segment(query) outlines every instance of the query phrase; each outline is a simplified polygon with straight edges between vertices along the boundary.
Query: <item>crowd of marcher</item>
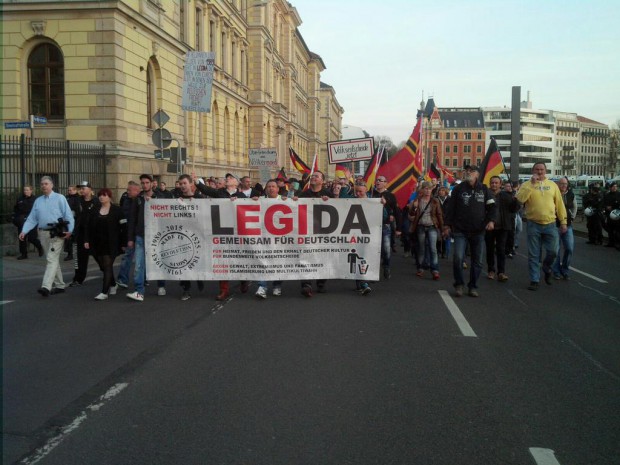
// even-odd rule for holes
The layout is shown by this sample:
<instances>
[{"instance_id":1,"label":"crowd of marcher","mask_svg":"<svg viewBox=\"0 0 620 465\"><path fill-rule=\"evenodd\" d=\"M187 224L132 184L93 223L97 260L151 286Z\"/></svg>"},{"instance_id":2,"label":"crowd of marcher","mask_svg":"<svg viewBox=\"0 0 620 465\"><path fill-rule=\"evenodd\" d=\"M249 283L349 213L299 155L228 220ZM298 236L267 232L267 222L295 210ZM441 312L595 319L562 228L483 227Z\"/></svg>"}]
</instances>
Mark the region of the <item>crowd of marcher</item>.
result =
<instances>
[{"instance_id":1,"label":"crowd of marcher","mask_svg":"<svg viewBox=\"0 0 620 465\"><path fill-rule=\"evenodd\" d=\"M61 253L66 252L65 260L74 260L74 274L69 287L82 286L86 276L91 255L103 273L101 292L95 296L95 300L106 300L121 288L126 289L128 299L144 301L146 286L145 232L144 215L145 203L154 198L268 198L277 199L320 198L327 202L339 198L380 198L383 206L381 247L382 278L391 279L391 256L396 250L396 240L402 241L405 257L413 257L416 277L423 278L428 271L432 280L441 280L440 259L452 257L452 272L455 295L479 296L478 282L484 266L483 261L486 254L486 275L489 280L509 281L506 262L515 255L525 218L527 226L528 267L530 282L528 289L537 290L542 276L546 284L551 285L553 279L569 279L570 264L574 249L572 223L577 213L577 202L566 177L555 183L546 177L545 163L535 163L531 179L521 184L492 177L488 188L481 181L477 166L464 166L461 180L449 186L443 185L436 179L420 182L404 208L399 208L395 195L387 188L389 179L379 174L370 192L362 178L327 180L320 170L304 176L300 179L279 177L264 184L253 184L249 175L238 178L230 173L220 178L182 174L170 191L163 181L158 184L151 174L142 174L137 181L130 180L117 205L109 188L101 188L95 192L88 181L69 187L65 196L53 191L53 180L46 175L40 179L41 196L35 199L32 186L25 186L15 206L13 221L18 229L20 260L28 258L28 242L33 245L40 256L46 255L47 265L42 284L38 291L43 297L64 292L66 288L60 268ZM588 223L589 244L602 244L602 229L609 232L608 247L620 246L620 194L613 182L604 196L596 186L582 199ZM282 295L282 281L269 282L262 280L257 283L256 298L267 299L270 283L272 296ZM313 292L326 293L327 280L320 279L313 283L305 279L300 283L302 296L312 297ZM216 300L226 300L231 293L229 281L221 280ZM191 299L192 282L183 279L181 300ZM363 296L372 292L368 281L356 280L356 288ZM166 296L166 281L157 281L157 295ZM239 291L247 294L250 283L242 280ZM121 255L118 273L114 274L114 262ZM204 290L205 282L194 282L199 291Z\"/></svg>"}]
</instances>

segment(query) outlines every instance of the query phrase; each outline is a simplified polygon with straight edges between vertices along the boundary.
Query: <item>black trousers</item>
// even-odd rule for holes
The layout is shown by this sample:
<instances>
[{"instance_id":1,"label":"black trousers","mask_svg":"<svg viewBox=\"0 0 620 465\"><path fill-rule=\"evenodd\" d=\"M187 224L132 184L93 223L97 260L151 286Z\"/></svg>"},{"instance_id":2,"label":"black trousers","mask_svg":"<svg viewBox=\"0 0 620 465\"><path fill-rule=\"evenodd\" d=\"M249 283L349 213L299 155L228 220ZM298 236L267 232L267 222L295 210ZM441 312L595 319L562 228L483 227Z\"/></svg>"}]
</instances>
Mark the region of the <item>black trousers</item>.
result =
<instances>
[{"instance_id":1,"label":"black trousers","mask_svg":"<svg viewBox=\"0 0 620 465\"><path fill-rule=\"evenodd\" d=\"M83 283L86 277L90 252L84 248L84 241L81 239L77 239L75 242L74 257L74 265L75 271L73 281L76 281L81 284Z\"/></svg>"}]
</instances>

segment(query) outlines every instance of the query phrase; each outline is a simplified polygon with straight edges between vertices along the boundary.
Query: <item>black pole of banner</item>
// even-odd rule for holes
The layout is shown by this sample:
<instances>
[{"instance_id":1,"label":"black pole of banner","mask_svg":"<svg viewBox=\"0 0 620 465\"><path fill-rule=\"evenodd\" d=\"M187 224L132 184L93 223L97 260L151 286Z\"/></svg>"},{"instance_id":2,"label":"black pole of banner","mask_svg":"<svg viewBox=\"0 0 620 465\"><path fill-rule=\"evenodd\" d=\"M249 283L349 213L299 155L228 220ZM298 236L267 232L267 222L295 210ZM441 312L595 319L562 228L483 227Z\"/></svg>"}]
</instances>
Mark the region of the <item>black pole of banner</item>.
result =
<instances>
[{"instance_id":1,"label":"black pole of banner","mask_svg":"<svg viewBox=\"0 0 620 465\"><path fill-rule=\"evenodd\" d=\"M512 86L512 93L511 118L511 141L510 164L510 180L514 182L519 180L519 160L520 138L520 100L521 86Z\"/></svg>"}]
</instances>

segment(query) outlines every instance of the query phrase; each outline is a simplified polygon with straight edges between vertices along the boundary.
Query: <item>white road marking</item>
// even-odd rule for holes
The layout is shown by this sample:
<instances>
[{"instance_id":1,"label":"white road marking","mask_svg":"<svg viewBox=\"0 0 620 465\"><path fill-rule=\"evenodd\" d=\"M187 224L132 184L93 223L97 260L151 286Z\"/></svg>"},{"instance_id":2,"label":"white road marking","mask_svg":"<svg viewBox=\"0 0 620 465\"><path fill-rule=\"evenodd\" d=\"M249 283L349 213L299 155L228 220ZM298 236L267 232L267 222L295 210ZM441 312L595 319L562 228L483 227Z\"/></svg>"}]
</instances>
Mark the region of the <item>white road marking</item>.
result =
<instances>
[{"instance_id":1,"label":"white road marking","mask_svg":"<svg viewBox=\"0 0 620 465\"><path fill-rule=\"evenodd\" d=\"M38 449L30 456L20 462L25 465L34 465L51 453L66 437L80 426L88 418L88 412L98 410L108 401L117 395L129 385L126 383L118 383L112 387L95 402L86 407L71 423L61 428L60 433L48 440L45 445Z\"/></svg>"},{"instance_id":2,"label":"white road marking","mask_svg":"<svg viewBox=\"0 0 620 465\"><path fill-rule=\"evenodd\" d=\"M599 294L600 295L607 298L617 304L620 304L620 300L616 297L611 295L606 294L598 290L585 285L580 282L577 282L580 286Z\"/></svg>"},{"instance_id":3,"label":"white road marking","mask_svg":"<svg viewBox=\"0 0 620 465\"><path fill-rule=\"evenodd\" d=\"M608 282L590 274L569 266L569 268L570 270L583 275L592 279L598 282L606 284Z\"/></svg>"},{"instance_id":4,"label":"white road marking","mask_svg":"<svg viewBox=\"0 0 620 465\"><path fill-rule=\"evenodd\" d=\"M560 464L555 457L554 451L550 449L538 448L530 448L529 451L532 456L538 465L560 465Z\"/></svg>"},{"instance_id":5,"label":"white road marking","mask_svg":"<svg viewBox=\"0 0 620 465\"><path fill-rule=\"evenodd\" d=\"M0 301L0 306L3 305L14 302L15 301Z\"/></svg>"},{"instance_id":6,"label":"white road marking","mask_svg":"<svg viewBox=\"0 0 620 465\"><path fill-rule=\"evenodd\" d=\"M458 326L464 336L469 337L477 337L477 336L454 301L446 290L438 290L439 293L446 306L450 312Z\"/></svg>"}]
</instances>

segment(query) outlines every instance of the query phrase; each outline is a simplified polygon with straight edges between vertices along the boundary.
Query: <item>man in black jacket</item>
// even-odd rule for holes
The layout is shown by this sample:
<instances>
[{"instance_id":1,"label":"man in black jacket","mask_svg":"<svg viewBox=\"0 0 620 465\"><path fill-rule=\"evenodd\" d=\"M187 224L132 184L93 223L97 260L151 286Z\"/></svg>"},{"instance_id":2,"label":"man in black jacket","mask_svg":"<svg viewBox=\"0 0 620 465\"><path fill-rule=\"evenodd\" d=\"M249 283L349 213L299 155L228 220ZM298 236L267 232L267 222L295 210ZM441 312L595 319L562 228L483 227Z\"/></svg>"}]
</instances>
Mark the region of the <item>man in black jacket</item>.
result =
<instances>
[{"instance_id":1,"label":"man in black jacket","mask_svg":"<svg viewBox=\"0 0 620 465\"><path fill-rule=\"evenodd\" d=\"M477 166L465 166L464 180L453 189L450 199L446 203L445 216L444 237L451 233L454 239L454 250L453 267L455 294L458 298L463 295L464 289L463 263L464 263L466 245L469 244L471 255L470 277L467 285L469 289L468 294L473 297L478 297L477 282L482 269L482 260L485 231L490 231L494 229L497 213L495 200L489 189L478 181L479 174Z\"/></svg>"},{"instance_id":2,"label":"man in black jacket","mask_svg":"<svg viewBox=\"0 0 620 465\"><path fill-rule=\"evenodd\" d=\"M585 244L598 245L602 245L603 233L602 225L603 213L603 198L600 192L600 188L596 185L591 185L588 194L583 196L583 207L586 212L588 235L589 239Z\"/></svg>"},{"instance_id":3,"label":"man in black jacket","mask_svg":"<svg viewBox=\"0 0 620 465\"><path fill-rule=\"evenodd\" d=\"M24 186L23 191L23 195L19 197L14 208L13 219L13 223L18 229L18 236L21 232L24 224L33 207L36 198L33 194L33 190L31 186ZM32 243L37 249L40 257L43 256L44 251L40 240L38 239L37 228L33 228L26 236L28 241L19 241L19 246L20 256L16 259L20 260L27 259L28 242Z\"/></svg>"},{"instance_id":4,"label":"man in black jacket","mask_svg":"<svg viewBox=\"0 0 620 465\"><path fill-rule=\"evenodd\" d=\"M620 244L616 243L617 238L620 236L620 220L612 220L610 217L611 212L614 210L620 209L620 191L618 191L618 187L616 182L612 182L609 187L609 191L605 195L603 199L604 212L606 218L607 230L609 237L608 243L605 247L619 247Z\"/></svg>"},{"instance_id":5,"label":"man in black jacket","mask_svg":"<svg viewBox=\"0 0 620 465\"><path fill-rule=\"evenodd\" d=\"M98 211L100 204L99 200L94 194L91 186L88 181L83 181L78 185L80 192L80 197L75 214L74 241L76 252L76 258L74 267L75 271L70 287L81 286L86 277L90 251L84 248L85 238L85 230L92 212Z\"/></svg>"},{"instance_id":6,"label":"man in black jacket","mask_svg":"<svg viewBox=\"0 0 620 465\"><path fill-rule=\"evenodd\" d=\"M299 192L298 196L292 198L296 200L299 198L321 198L325 201L334 196L329 190L324 188L325 177L323 173L319 171L315 171L311 176L309 180L309 185L308 189ZM312 283L308 280L301 281L301 293L306 297L312 297L313 293ZM322 293L326 292L326 287L327 279L317 279L316 283L318 292Z\"/></svg>"},{"instance_id":7,"label":"man in black jacket","mask_svg":"<svg viewBox=\"0 0 620 465\"><path fill-rule=\"evenodd\" d=\"M498 281L503 282L507 281L508 277L505 272L506 246L506 241L510 230L514 229L514 214L519 210L520 206L517 200L511 193L501 190L501 180L499 176L494 176L490 178L490 190L495 199L497 207L497 221L493 229L485 231L486 254L488 270L488 279L496 279L495 257L497 259L497 277Z\"/></svg>"}]
</instances>

